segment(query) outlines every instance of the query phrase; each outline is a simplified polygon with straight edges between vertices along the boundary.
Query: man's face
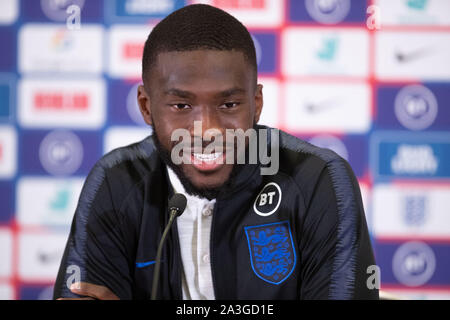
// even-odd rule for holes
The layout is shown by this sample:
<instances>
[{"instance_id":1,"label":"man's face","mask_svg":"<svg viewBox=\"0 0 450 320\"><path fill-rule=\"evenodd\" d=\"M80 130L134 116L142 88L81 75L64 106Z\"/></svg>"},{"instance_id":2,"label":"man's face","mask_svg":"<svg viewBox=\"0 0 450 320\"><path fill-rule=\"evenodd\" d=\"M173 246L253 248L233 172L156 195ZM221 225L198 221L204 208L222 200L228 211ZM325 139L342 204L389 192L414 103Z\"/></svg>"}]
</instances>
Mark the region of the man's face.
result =
<instances>
[{"instance_id":1,"label":"man's face","mask_svg":"<svg viewBox=\"0 0 450 320\"><path fill-rule=\"evenodd\" d=\"M262 107L262 85L255 86L254 72L242 52L234 51L196 50L179 52L163 52L158 55L156 63L152 69L145 88L141 86L138 91L138 101L145 121L152 126L157 135L161 147L169 153L178 141L171 141L172 132L177 129L187 129L191 135L192 147L195 139L202 138L204 132L210 129L219 130L225 142L225 129L241 129L245 131L258 122ZM189 149L191 164L181 163L179 167L184 175L197 189L211 189L221 187L229 178L233 168L233 164L225 163L226 146L222 155L214 154L223 159L207 158L199 154L202 150ZM201 121L203 130L194 132L194 121Z\"/></svg>"}]
</instances>

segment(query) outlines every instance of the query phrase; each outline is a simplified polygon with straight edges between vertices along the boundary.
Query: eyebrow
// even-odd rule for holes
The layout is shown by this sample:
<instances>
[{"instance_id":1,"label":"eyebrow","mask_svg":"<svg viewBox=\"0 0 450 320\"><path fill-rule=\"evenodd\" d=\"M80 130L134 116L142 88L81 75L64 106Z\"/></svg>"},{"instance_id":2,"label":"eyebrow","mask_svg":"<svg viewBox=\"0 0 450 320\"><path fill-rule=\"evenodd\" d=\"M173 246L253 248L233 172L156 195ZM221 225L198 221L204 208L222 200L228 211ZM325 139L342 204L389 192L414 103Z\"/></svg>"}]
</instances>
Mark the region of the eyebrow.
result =
<instances>
[{"instance_id":1,"label":"eyebrow","mask_svg":"<svg viewBox=\"0 0 450 320\"><path fill-rule=\"evenodd\" d=\"M195 94L189 91L187 91L175 88L171 88L163 92L167 95L171 95L176 96L182 98L191 98L195 97ZM237 87L234 87L223 91L216 94L216 96L223 98L238 94L243 94L247 91L245 89Z\"/></svg>"}]
</instances>

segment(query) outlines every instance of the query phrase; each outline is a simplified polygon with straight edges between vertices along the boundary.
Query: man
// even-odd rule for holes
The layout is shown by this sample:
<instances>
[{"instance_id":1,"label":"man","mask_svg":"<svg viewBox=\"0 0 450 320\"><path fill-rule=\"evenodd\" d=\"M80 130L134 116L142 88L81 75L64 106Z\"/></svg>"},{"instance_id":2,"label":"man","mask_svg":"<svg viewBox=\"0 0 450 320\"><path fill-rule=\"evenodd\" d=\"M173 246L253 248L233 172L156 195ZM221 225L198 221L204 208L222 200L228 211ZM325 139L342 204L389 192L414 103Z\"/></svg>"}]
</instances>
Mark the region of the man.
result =
<instances>
[{"instance_id":1,"label":"man","mask_svg":"<svg viewBox=\"0 0 450 320\"><path fill-rule=\"evenodd\" d=\"M186 210L177 220L170 232L163 250L158 299L378 299L378 289L370 290L366 284L368 266L375 264L362 205L358 184L348 164L333 152L315 147L283 132L273 135L274 129L257 126L263 104L262 85L257 84L256 56L251 36L242 24L224 11L205 5L192 5L174 12L159 23L150 34L145 45L143 60L143 84L138 91L138 100L143 117L153 129L153 135L141 142L115 150L102 158L88 176L81 195L55 287L55 298L149 299L152 286L156 252L162 232L168 220L167 201L175 192L185 194L188 200ZM278 169L273 174L261 174L269 164L262 161L251 162L251 139L246 140L243 163L236 163L240 151L226 140L222 151L206 152L205 133L212 130L225 138L227 130L246 131L254 129L270 131L266 136L258 136L258 145L279 157L272 160ZM173 133L178 130L187 131L191 141L173 141ZM184 143L181 163L175 163L177 152L178 143ZM75 270L79 272L78 289L70 289Z\"/></svg>"}]
</instances>

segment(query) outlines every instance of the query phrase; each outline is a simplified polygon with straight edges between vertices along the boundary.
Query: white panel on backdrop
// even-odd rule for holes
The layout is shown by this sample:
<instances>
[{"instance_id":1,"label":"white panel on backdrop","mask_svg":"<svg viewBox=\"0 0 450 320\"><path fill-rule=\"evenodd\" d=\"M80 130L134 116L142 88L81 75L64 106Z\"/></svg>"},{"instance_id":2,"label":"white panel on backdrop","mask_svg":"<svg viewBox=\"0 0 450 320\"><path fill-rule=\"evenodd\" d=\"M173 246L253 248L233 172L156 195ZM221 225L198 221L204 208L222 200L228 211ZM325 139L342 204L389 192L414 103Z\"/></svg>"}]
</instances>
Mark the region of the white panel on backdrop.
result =
<instances>
[{"instance_id":1,"label":"white panel on backdrop","mask_svg":"<svg viewBox=\"0 0 450 320\"><path fill-rule=\"evenodd\" d=\"M267 28L280 26L283 20L284 8L284 1L276 0L247 0L241 1L219 0L192 0L191 3L203 3L218 7L226 11L235 17L244 24L247 28L252 27L263 27Z\"/></svg>"},{"instance_id":2,"label":"white panel on backdrop","mask_svg":"<svg viewBox=\"0 0 450 320\"><path fill-rule=\"evenodd\" d=\"M16 174L17 166L17 135L16 131L13 127L9 126L0 126L0 178L3 179L8 178L12 178Z\"/></svg>"},{"instance_id":3,"label":"white panel on backdrop","mask_svg":"<svg viewBox=\"0 0 450 320\"><path fill-rule=\"evenodd\" d=\"M263 85L263 102L264 100L263 109L258 124L262 125L266 125L270 127L278 127L280 118L279 120L280 108L281 108L279 96L280 94L280 85L278 80L273 78L259 78L257 82Z\"/></svg>"},{"instance_id":4,"label":"white panel on backdrop","mask_svg":"<svg viewBox=\"0 0 450 320\"><path fill-rule=\"evenodd\" d=\"M145 42L153 27L149 25L113 25L109 31L109 47L108 51L109 55L109 68L108 66L109 75L114 78L128 78L135 79L141 77L142 69L142 56Z\"/></svg>"},{"instance_id":5,"label":"white panel on backdrop","mask_svg":"<svg viewBox=\"0 0 450 320\"><path fill-rule=\"evenodd\" d=\"M350 84L340 83L311 83L297 82L293 81L286 84L285 89L285 96L286 102L285 106L287 110L284 121L289 131L298 132L320 132L341 133L345 132L352 133L364 133L370 128L371 122L370 93L370 87L365 83Z\"/></svg>"},{"instance_id":6,"label":"white panel on backdrop","mask_svg":"<svg viewBox=\"0 0 450 320\"><path fill-rule=\"evenodd\" d=\"M424 81L428 80L445 81L450 80L450 33L446 32L402 32L380 31L375 34L376 49L375 53L376 57L376 75L379 79L386 80L411 80L416 81L420 79Z\"/></svg>"},{"instance_id":7,"label":"white panel on backdrop","mask_svg":"<svg viewBox=\"0 0 450 320\"><path fill-rule=\"evenodd\" d=\"M380 11L381 22L381 26L394 25L441 25L450 26L450 1L446 0L407 1L379 0L375 0L374 4L378 6Z\"/></svg>"},{"instance_id":8,"label":"white panel on backdrop","mask_svg":"<svg viewBox=\"0 0 450 320\"><path fill-rule=\"evenodd\" d=\"M104 152L105 154L117 148L129 145L140 141L151 135L152 131L150 127L145 128L133 127L126 127L118 126L116 127L111 127L106 130L104 137Z\"/></svg>"},{"instance_id":9,"label":"white panel on backdrop","mask_svg":"<svg viewBox=\"0 0 450 320\"><path fill-rule=\"evenodd\" d=\"M373 197L373 208L374 230L377 237L390 237L394 236L411 237L423 236L424 237L450 237L450 216L448 210L448 199L450 199L450 186L424 186L416 185L408 186L392 184L378 184L374 186Z\"/></svg>"},{"instance_id":10,"label":"white panel on backdrop","mask_svg":"<svg viewBox=\"0 0 450 320\"><path fill-rule=\"evenodd\" d=\"M19 71L23 73L40 72L88 73L89 74L100 74L103 70L103 27L99 25L94 25L82 24L82 28L78 30L69 30L65 24L26 24L19 32L19 52L18 57Z\"/></svg>"},{"instance_id":11,"label":"white panel on backdrop","mask_svg":"<svg viewBox=\"0 0 450 320\"><path fill-rule=\"evenodd\" d=\"M46 127L50 128L63 127L94 129L100 128L103 124L106 116L105 95L105 84L103 79L95 78L69 80L66 78L57 79L51 78L25 78L19 81L19 109L18 116L20 124L25 127L32 128L39 128Z\"/></svg>"},{"instance_id":12,"label":"white panel on backdrop","mask_svg":"<svg viewBox=\"0 0 450 320\"><path fill-rule=\"evenodd\" d=\"M1 1L0 2L0 25L7 25L11 24L15 22L18 16L19 10L19 0L3 0Z\"/></svg>"},{"instance_id":13,"label":"white panel on backdrop","mask_svg":"<svg viewBox=\"0 0 450 320\"><path fill-rule=\"evenodd\" d=\"M76 209L76 208L83 184L84 179L78 178L67 178L63 179L40 177L26 177L19 180L17 184L17 201L16 205L17 209L17 217L18 223L22 226L64 226L69 227Z\"/></svg>"},{"instance_id":14,"label":"white panel on backdrop","mask_svg":"<svg viewBox=\"0 0 450 320\"><path fill-rule=\"evenodd\" d=\"M0 300L12 300L15 298L14 295L14 290L12 286L8 284L4 284L0 283Z\"/></svg>"},{"instance_id":15,"label":"white panel on backdrop","mask_svg":"<svg viewBox=\"0 0 450 320\"><path fill-rule=\"evenodd\" d=\"M11 232L5 228L1 228L0 231L0 278L10 277L12 274L12 236Z\"/></svg>"},{"instance_id":16,"label":"white panel on backdrop","mask_svg":"<svg viewBox=\"0 0 450 320\"><path fill-rule=\"evenodd\" d=\"M18 273L20 280L24 281L53 282L57 274L67 240L68 232L33 232L21 231L18 236L19 250L19 258Z\"/></svg>"},{"instance_id":17,"label":"white panel on backdrop","mask_svg":"<svg viewBox=\"0 0 450 320\"><path fill-rule=\"evenodd\" d=\"M364 29L357 29L353 30L333 28L289 28L283 33L282 40L282 72L287 76L338 76L367 77L369 68L368 59L369 55L368 46L369 42L368 32Z\"/></svg>"}]
</instances>

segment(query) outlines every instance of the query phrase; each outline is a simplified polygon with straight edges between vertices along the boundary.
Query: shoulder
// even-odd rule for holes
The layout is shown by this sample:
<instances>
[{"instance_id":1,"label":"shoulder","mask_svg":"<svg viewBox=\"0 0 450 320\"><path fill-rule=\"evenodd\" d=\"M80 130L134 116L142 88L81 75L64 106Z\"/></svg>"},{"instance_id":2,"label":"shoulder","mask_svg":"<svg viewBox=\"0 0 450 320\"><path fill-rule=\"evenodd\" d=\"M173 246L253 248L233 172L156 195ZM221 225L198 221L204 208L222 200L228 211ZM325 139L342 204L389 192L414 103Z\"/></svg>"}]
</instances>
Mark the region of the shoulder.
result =
<instances>
[{"instance_id":1,"label":"shoulder","mask_svg":"<svg viewBox=\"0 0 450 320\"><path fill-rule=\"evenodd\" d=\"M321 180L326 179L330 182L330 188L334 189L335 193L345 193L352 189L355 180L353 171L347 161L333 151L328 149L318 147L280 130L279 138L280 150L280 171L292 178L307 195L312 196L312 191Z\"/></svg>"},{"instance_id":2,"label":"shoulder","mask_svg":"<svg viewBox=\"0 0 450 320\"><path fill-rule=\"evenodd\" d=\"M126 194L142 181L150 173L155 170L157 162L157 156L153 142L150 136L139 142L115 149L103 156L94 166L86 179L80 199L80 205L84 202L91 203L95 199L100 197L104 198L106 194L114 202L124 198Z\"/></svg>"}]
</instances>

